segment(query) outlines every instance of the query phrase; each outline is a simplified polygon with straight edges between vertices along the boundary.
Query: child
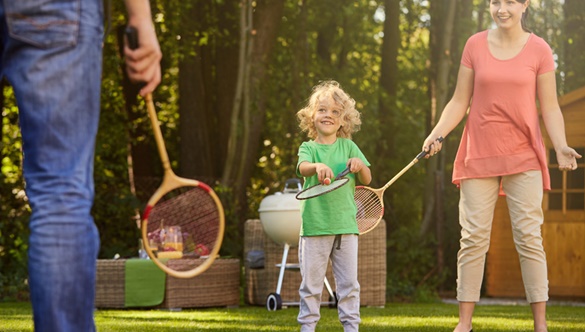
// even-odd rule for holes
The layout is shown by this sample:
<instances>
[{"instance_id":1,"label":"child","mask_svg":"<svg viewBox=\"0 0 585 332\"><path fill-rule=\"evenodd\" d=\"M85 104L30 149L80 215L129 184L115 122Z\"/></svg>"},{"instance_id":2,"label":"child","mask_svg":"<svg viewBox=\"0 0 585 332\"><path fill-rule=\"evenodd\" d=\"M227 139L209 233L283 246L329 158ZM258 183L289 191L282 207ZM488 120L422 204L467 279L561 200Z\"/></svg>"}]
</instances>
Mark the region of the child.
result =
<instances>
[{"instance_id":1,"label":"child","mask_svg":"<svg viewBox=\"0 0 585 332\"><path fill-rule=\"evenodd\" d=\"M354 201L355 173L360 182L367 185L371 180L369 163L358 147L351 139L351 134L358 130L361 123L360 114L355 108L355 100L343 91L336 81L326 81L315 87L307 105L297 113L301 130L306 132L311 140L301 144L298 154L297 175L305 177L304 188L323 182L327 178L332 179L348 166L351 172L348 176L349 183L327 194L310 199L301 202L302 222L299 245L299 259L302 282L299 290L300 296L300 310L297 321L301 324L301 331L314 331L320 317L321 295L328 263L331 259L336 285L339 318L344 327L344 331L358 331L360 320L360 302L359 297L360 287L357 279L358 231L356 220L356 206Z\"/></svg>"}]
</instances>

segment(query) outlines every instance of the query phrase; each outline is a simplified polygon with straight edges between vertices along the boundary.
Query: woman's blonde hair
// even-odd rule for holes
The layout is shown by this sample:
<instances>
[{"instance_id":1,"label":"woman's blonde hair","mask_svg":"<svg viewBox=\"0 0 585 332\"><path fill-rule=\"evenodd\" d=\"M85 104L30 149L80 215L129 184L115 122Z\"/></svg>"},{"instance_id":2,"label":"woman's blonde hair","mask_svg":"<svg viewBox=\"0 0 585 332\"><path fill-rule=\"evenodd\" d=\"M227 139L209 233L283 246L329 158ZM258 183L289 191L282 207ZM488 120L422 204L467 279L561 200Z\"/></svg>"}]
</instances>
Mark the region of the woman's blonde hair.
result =
<instances>
[{"instance_id":1,"label":"woman's blonde hair","mask_svg":"<svg viewBox=\"0 0 585 332\"><path fill-rule=\"evenodd\" d=\"M307 136L312 139L316 139L318 134L314 124L314 117L320 106L320 101L324 98L332 98L336 104L340 107L341 113L340 120L341 126L337 133L338 137L351 139L352 134L358 131L361 125L361 114L356 110L355 106L356 102L343 90L338 82L332 80L328 80L320 83L315 86L306 106L297 113L300 129L307 132Z\"/></svg>"}]
</instances>

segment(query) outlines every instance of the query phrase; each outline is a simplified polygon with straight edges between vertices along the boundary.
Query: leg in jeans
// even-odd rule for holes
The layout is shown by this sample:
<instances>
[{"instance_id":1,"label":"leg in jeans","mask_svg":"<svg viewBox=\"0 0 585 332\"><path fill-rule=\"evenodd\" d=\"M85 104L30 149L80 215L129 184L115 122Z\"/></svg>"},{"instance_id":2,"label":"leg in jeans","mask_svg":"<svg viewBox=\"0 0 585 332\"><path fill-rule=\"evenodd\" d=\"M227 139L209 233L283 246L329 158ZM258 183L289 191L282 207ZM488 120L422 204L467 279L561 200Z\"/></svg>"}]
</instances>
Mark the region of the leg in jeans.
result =
<instances>
[{"instance_id":1,"label":"leg in jeans","mask_svg":"<svg viewBox=\"0 0 585 332\"><path fill-rule=\"evenodd\" d=\"M468 332L472 327L472 316L475 302L479 301L481 288L484 272L486 254L489 248L489 244L494 211L499 189L500 181L499 177L468 179L461 181L461 196L459 205L461 232L460 248L458 255L457 299L460 303L460 312L459 323L454 331Z\"/></svg>"},{"instance_id":2,"label":"leg in jeans","mask_svg":"<svg viewBox=\"0 0 585 332\"><path fill-rule=\"evenodd\" d=\"M32 0L28 1L4 1L0 6L2 45L1 71L13 86L18 105L23 144L26 191L32 210L30 224L29 259L29 280L35 327L35 331L95 331L93 313L95 293L95 267L99 244L98 233L90 213L94 196L93 173L94 148L99 116L100 99L103 7L100 0L57 0L49 1Z\"/></svg>"},{"instance_id":3,"label":"leg in jeans","mask_svg":"<svg viewBox=\"0 0 585 332\"><path fill-rule=\"evenodd\" d=\"M360 318L360 286L358 280L358 235L342 235L340 245L335 245L331 255L332 269L334 274L336 286L336 291L338 299L338 309L339 319L343 326L345 332L356 332L359 330Z\"/></svg>"},{"instance_id":4,"label":"leg in jeans","mask_svg":"<svg viewBox=\"0 0 585 332\"><path fill-rule=\"evenodd\" d=\"M546 331L545 305L548 300L548 285L546 257L542 242L541 228L544 218L542 208L543 189L542 184L542 176L540 171L530 171L503 177L503 185L509 209L515 245L519 256L523 280L528 301L532 306L535 322L535 331Z\"/></svg>"}]
</instances>

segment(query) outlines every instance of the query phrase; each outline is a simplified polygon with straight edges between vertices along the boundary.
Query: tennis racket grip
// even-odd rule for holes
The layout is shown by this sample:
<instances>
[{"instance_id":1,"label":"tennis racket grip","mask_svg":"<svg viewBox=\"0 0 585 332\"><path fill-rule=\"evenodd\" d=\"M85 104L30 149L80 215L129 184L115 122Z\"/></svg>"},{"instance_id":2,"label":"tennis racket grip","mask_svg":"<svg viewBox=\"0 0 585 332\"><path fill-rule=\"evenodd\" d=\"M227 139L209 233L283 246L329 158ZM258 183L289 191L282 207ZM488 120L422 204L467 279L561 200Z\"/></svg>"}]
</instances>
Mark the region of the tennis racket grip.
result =
<instances>
[{"instance_id":1,"label":"tennis racket grip","mask_svg":"<svg viewBox=\"0 0 585 332\"><path fill-rule=\"evenodd\" d=\"M127 26L125 30L125 34L127 39L128 45L129 48L133 50L137 49L139 45L138 40L138 32L135 28L131 26ZM138 88L141 88L147 84L143 82L139 82L135 84Z\"/></svg>"},{"instance_id":2,"label":"tennis racket grip","mask_svg":"<svg viewBox=\"0 0 585 332\"><path fill-rule=\"evenodd\" d=\"M426 156L428 153L428 152L423 150L423 151L416 156L416 159L419 160ZM438 138L436 139L440 142L443 142L444 138L441 136Z\"/></svg>"},{"instance_id":3,"label":"tennis racket grip","mask_svg":"<svg viewBox=\"0 0 585 332\"><path fill-rule=\"evenodd\" d=\"M138 48L139 44L138 43L138 36L136 28L135 28L131 26L127 26L125 30L125 35L126 35L129 48L133 50Z\"/></svg>"}]
</instances>

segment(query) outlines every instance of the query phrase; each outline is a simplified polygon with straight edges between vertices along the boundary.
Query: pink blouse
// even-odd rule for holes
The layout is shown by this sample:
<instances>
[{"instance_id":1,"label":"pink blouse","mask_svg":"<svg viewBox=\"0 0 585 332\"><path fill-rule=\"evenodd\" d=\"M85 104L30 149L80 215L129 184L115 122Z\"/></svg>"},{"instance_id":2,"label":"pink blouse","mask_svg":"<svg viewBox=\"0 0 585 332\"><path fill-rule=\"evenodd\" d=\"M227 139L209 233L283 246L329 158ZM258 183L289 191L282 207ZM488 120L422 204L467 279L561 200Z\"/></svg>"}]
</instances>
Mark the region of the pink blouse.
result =
<instances>
[{"instance_id":1,"label":"pink blouse","mask_svg":"<svg viewBox=\"0 0 585 332\"><path fill-rule=\"evenodd\" d=\"M462 57L461 64L474 70L474 86L472 100L467 120L455 161L452 182L458 186L462 179L502 176L524 172L530 170L542 170L543 188L550 191L550 179L546 157L546 152L540 128L538 111L536 104L536 86L537 76L555 69L551 48L542 38L532 34L519 54L510 59L500 60L494 57L489 50L487 39L488 31L482 31L470 37L465 46Z\"/></svg>"}]
</instances>

